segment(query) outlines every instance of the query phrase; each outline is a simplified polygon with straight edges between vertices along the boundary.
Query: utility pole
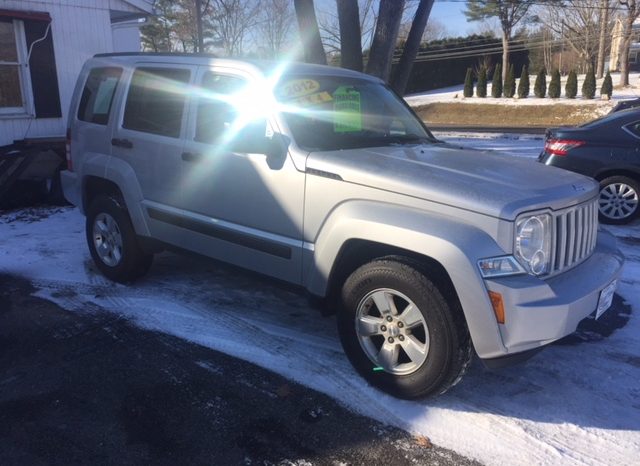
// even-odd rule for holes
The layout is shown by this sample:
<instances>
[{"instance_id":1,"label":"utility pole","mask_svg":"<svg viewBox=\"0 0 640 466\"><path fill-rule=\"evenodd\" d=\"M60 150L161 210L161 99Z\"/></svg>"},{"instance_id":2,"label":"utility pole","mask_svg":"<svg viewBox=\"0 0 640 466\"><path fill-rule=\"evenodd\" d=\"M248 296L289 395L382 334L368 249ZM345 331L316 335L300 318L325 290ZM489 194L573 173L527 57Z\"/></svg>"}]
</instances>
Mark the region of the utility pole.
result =
<instances>
[{"instance_id":1,"label":"utility pole","mask_svg":"<svg viewBox=\"0 0 640 466\"><path fill-rule=\"evenodd\" d=\"M197 52L201 53L204 51L203 42L203 36L202 13L202 9L201 0L195 0L196 13L197 33Z\"/></svg>"}]
</instances>

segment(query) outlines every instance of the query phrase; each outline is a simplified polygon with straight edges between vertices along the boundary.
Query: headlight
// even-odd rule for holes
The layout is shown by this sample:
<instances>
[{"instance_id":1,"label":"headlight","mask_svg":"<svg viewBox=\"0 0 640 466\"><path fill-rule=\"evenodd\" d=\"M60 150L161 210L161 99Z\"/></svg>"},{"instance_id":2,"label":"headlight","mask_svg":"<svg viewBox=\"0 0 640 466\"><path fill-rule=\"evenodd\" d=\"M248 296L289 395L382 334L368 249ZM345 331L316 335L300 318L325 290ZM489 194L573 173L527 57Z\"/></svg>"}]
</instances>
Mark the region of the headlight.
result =
<instances>
[{"instance_id":1,"label":"headlight","mask_svg":"<svg viewBox=\"0 0 640 466\"><path fill-rule=\"evenodd\" d=\"M551 250L552 234L551 229L552 223L550 214L538 214L531 216L526 216L519 218L516 222L515 257L526 270L532 274L537 275L548 273L551 260Z\"/></svg>"},{"instance_id":2,"label":"headlight","mask_svg":"<svg viewBox=\"0 0 640 466\"><path fill-rule=\"evenodd\" d=\"M478 260L478 266L483 277L484 278L494 278L522 274L526 273L526 271L516 260L513 256L501 256L499 257L494 257Z\"/></svg>"}]
</instances>

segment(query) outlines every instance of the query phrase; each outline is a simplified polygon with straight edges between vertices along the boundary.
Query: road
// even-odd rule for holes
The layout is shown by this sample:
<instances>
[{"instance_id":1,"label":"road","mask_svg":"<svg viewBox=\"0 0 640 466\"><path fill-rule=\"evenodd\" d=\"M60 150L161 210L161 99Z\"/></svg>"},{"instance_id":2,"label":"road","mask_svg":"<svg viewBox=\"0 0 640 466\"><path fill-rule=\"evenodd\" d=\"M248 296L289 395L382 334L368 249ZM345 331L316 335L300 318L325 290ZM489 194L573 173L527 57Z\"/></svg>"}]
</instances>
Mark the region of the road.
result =
<instances>
[{"instance_id":1,"label":"road","mask_svg":"<svg viewBox=\"0 0 640 466\"><path fill-rule=\"evenodd\" d=\"M347 465L474 464L461 456L433 445L425 437L414 437L401 430L353 413L331 398L249 363L162 333L140 329L121 316L94 307L81 313L71 313L46 300L31 295L35 290L26 280L0 274L0 457L2 465L142 464L243 465Z\"/></svg>"}]
</instances>

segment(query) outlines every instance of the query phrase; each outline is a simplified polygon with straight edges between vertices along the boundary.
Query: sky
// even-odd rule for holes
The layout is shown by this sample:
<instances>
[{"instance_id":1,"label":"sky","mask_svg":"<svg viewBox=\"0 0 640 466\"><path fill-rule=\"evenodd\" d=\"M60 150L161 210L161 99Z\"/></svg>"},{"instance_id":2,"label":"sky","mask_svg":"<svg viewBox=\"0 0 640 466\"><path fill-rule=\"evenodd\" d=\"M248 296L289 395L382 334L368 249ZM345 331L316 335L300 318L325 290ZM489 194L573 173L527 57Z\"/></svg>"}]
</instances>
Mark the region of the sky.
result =
<instances>
[{"instance_id":1,"label":"sky","mask_svg":"<svg viewBox=\"0 0 640 466\"><path fill-rule=\"evenodd\" d=\"M462 12L464 8L465 4L461 2L443 2L436 0L431 12L430 18L436 19L446 26L450 35L456 36L461 35L466 35L467 31L474 26L468 24L466 18Z\"/></svg>"}]
</instances>

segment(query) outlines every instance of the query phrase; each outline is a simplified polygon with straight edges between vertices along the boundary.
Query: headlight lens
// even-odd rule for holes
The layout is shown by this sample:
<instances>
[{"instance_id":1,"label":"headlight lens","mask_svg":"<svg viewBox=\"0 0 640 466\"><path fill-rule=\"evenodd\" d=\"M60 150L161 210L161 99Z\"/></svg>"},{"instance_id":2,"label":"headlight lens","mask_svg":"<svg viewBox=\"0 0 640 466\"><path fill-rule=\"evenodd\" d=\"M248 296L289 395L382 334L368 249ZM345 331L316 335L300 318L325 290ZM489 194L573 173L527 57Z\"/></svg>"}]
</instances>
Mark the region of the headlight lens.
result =
<instances>
[{"instance_id":1,"label":"headlight lens","mask_svg":"<svg viewBox=\"0 0 640 466\"><path fill-rule=\"evenodd\" d=\"M478 260L478 266L483 277L484 278L492 278L516 275L526 273L526 271L516 260L513 256L502 256L498 257L495 257Z\"/></svg>"},{"instance_id":2,"label":"headlight lens","mask_svg":"<svg viewBox=\"0 0 640 466\"><path fill-rule=\"evenodd\" d=\"M542 275L549 272L551 257L551 227L552 223L550 214L537 214L537 215L521 217L516 222L515 256L522 266L529 272L535 275Z\"/></svg>"}]
</instances>

